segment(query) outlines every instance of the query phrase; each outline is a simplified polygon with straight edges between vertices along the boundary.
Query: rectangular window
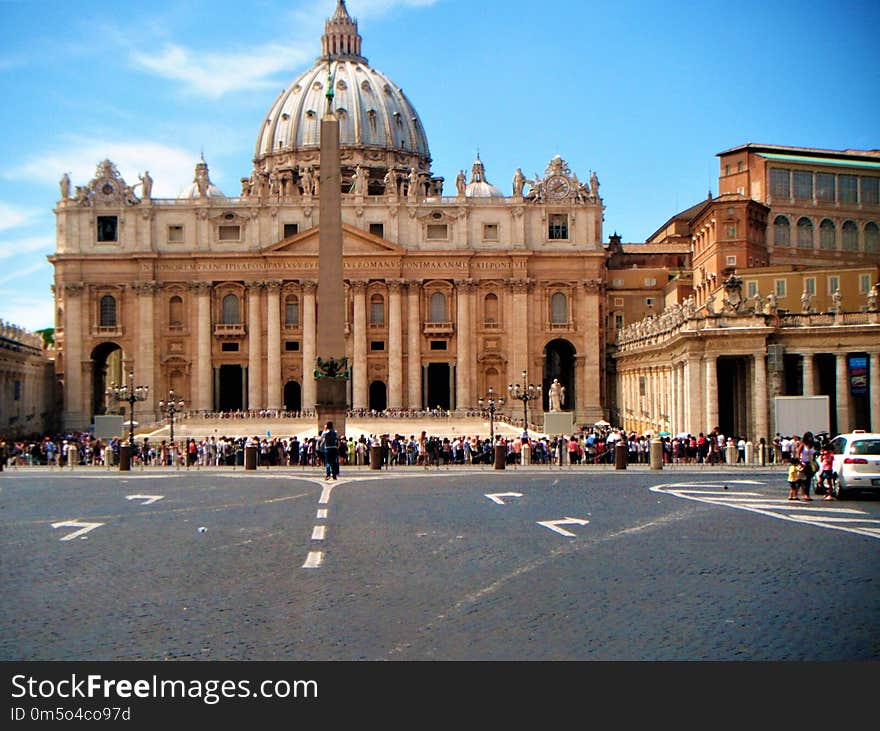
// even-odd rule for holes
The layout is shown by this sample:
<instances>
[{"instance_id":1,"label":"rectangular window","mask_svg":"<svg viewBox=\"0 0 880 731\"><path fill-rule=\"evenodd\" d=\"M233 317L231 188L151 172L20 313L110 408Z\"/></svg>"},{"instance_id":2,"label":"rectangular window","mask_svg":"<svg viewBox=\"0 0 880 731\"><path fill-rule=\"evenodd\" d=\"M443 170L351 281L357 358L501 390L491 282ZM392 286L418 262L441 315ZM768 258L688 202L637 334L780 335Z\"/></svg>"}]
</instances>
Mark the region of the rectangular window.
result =
<instances>
[{"instance_id":1,"label":"rectangular window","mask_svg":"<svg viewBox=\"0 0 880 731\"><path fill-rule=\"evenodd\" d=\"M775 280L774 287L775 285L775 293L777 297L785 297L787 292L786 280L782 279L780 280Z\"/></svg>"},{"instance_id":2,"label":"rectangular window","mask_svg":"<svg viewBox=\"0 0 880 731\"><path fill-rule=\"evenodd\" d=\"M758 295L758 285L757 281L751 280L746 283L747 289L747 294L748 298L754 298L757 293Z\"/></svg>"},{"instance_id":3,"label":"rectangular window","mask_svg":"<svg viewBox=\"0 0 880 731\"><path fill-rule=\"evenodd\" d=\"M384 238L384 223L369 223L369 233L380 238Z\"/></svg>"},{"instance_id":4,"label":"rectangular window","mask_svg":"<svg viewBox=\"0 0 880 731\"><path fill-rule=\"evenodd\" d=\"M743 172L744 167L744 163L740 160L737 164L737 172L739 173Z\"/></svg>"},{"instance_id":5,"label":"rectangular window","mask_svg":"<svg viewBox=\"0 0 880 731\"><path fill-rule=\"evenodd\" d=\"M568 240L568 216L565 214L551 214L549 217L549 223L548 238L551 240Z\"/></svg>"},{"instance_id":6,"label":"rectangular window","mask_svg":"<svg viewBox=\"0 0 880 731\"><path fill-rule=\"evenodd\" d=\"M859 292L862 294L869 292L871 288L871 274L860 274L859 277Z\"/></svg>"},{"instance_id":7,"label":"rectangular window","mask_svg":"<svg viewBox=\"0 0 880 731\"><path fill-rule=\"evenodd\" d=\"M614 324L616 329L622 329L624 326L624 318L623 314L617 313L614 316Z\"/></svg>"},{"instance_id":8,"label":"rectangular window","mask_svg":"<svg viewBox=\"0 0 880 731\"><path fill-rule=\"evenodd\" d=\"M736 224L728 224L726 228L727 238L731 239L736 238L737 234L737 228Z\"/></svg>"},{"instance_id":9,"label":"rectangular window","mask_svg":"<svg viewBox=\"0 0 880 731\"><path fill-rule=\"evenodd\" d=\"M840 203L856 203L858 198L858 177L854 175L838 175L838 195Z\"/></svg>"},{"instance_id":10,"label":"rectangular window","mask_svg":"<svg viewBox=\"0 0 880 731\"><path fill-rule=\"evenodd\" d=\"M169 225L167 239L169 243L184 243L184 229L182 225Z\"/></svg>"},{"instance_id":11,"label":"rectangular window","mask_svg":"<svg viewBox=\"0 0 880 731\"><path fill-rule=\"evenodd\" d=\"M816 295L816 279L813 277L807 277L804 281L804 291L811 295Z\"/></svg>"},{"instance_id":12,"label":"rectangular window","mask_svg":"<svg viewBox=\"0 0 880 731\"><path fill-rule=\"evenodd\" d=\"M370 346L370 351L385 351L385 341L371 341Z\"/></svg>"},{"instance_id":13,"label":"rectangular window","mask_svg":"<svg viewBox=\"0 0 880 731\"><path fill-rule=\"evenodd\" d=\"M427 227L427 238L430 240L446 240L448 237L448 224L429 224Z\"/></svg>"},{"instance_id":14,"label":"rectangular window","mask_svg":"<svg viewBox=\"0 0 880 731\"><path fill-rule=\"evenodd\" d=\"M840 285L840 280L838 276L829 276L828 281L828 294L832 294L839 289Z\"/></svg>"},{"instance_id":15,"label":"rectangular window","mask_svg":"<svg viewBox=\"0 0 880 731\"><path fill-rule=\"evenodd\" d=\"M499 232L497 224L484 224L483 229L483 240L488 241L499 241Z\"/></svg>"},{"instance_id":16,"label":"rectangular window","mask_svg":"<svg viewBox=\"0 0 880 731\"><path fill-rule=\"evenodd\" d=\"M835 202L835 175L828 173L816 173L816 194L817 200L825 202Z\"/></svg>"},{"instance_id":17,"label":"rectangular window","mask_svg":"<svg viewBox=\"0 0 880 731\"><path fill-rule=\"evenodd\" d=\"M116 216L97 216L97 242L114 242L118 241L118 220Z\"/></svg>"},{"instance_id":18,"label":"rectangular window","mask_svg":"<svg viewBox=\"0 0 880 731\"><path fill-rule=\"evenodd\" d=\"M770 192L773 197L791 198L790 177L790 169L771 168L770 173Z\"/></svg>"},{"instance_id":19,"label":"rectangular window","mask_svg":"<svg viewBox=\"0 0 880 731\"><path fill-rule=\"evenodd\" d=\"M736 266L737 264L737 258L735 255L731 255L726 257L726 266Z\"/></svg>"},{"instance_id":20,"label":"rectangular window","mask_svg":"<svg viewBox=\"0 0 880 731\"><path fill-rule=\"evenodd\" d=\"M14 397L13 395L15 401L19 401L21 398L21 381L17 379L14 383Z\"/></svg>"},{"instance_id":21,"label":"rectangular window","mask_svg":"<svg viewBox=\"0 0 880 731\"><path fill-rule=\"evenodd\" d=\"M655 299L652 297L646 297L645 299L645 303L646 307L652 308L653 307L655 303Z\"/></svg>"},{"instance_id":22,"label":"rectangular window","mask_svg":"<svg viewBox=\"0 0 880 731\"><path fill-rule=\"evenodd\" d=\"M861 202L864 204L876 204L880 203L880 178L872 177L861 177Z\"/></svg>"},{"instance_id":23,"label":"rectangular window","mask_svg":"<svg viewBox=\"0 0 880 731\"><path fill-rule=\"evenodd\" d=\"M447 350L447 345L446 341L442 340L430 340L430 350L443 351Z\"/></svg>"},{"instance_id":24,"label":"rectangular window","mask_svg":"<svg viewBox=\"0 0 880 731\"><path fill-rule=\"evenodd\" d=\"M624 305L624 298L622 297L615 297L614 300L614 306L617 307L623 307Z\"/></svg>"},{"instance_id":25,"label":"rectangular window","mask_svg":"<svg viewBox=\"0 0 880 731\"><path fill-rule=\"evenodd\" d=\"M221 345L221 352L239 352L239 343L235 342L223 342Z\"/></svg>"},{"instance_id":26,"label":"rectangular window","mask_svg":"<svg viewBox=\"0 0 880 731\"><path fill-rule=\"evenodd\" d=\"M300 345L299 341L285 341L285 351L290 352L300 351Z\"/></svg>"},{"instance_id":27,"label":"rectangular window","mask_svg":"<svg viewBox=\"0 0 880 731\"><path fill-rule=\"evenodd\" d=\"M283 238L288 238L297 234L298 232L298 223L285 223L283 226Z\"/></svg>"},{"instance_id":28,"label":"rectangular window","mask_svg":"<svg viewBox=\"0 0 880 731\"><path fill-rule=\"evenodd\" d=\"M623 287L624 285L624 280L619 278L615 278L617 279L613 279L613 286L616 287Z\"/></svg>"},{"instance_id":29,"label":"rectangular window","mask_svg":"<svg viewBox=\"0 0 880 731\"><path fill-rule=\"evenodd\" d=\"M656 286L657 282L656 278L650 277L646 277L644 280L644 285L648 287L651 287Z\"/></svg>"},{"instance_id":30,"label":"rectangular window","mask_svg":"<svg viewBox=\"0 0 880 731\"><path fill-rule=\"evenodd\" d=\"M793 178L794 198L800 200L812 200L813 196L813 172L793 171Z\"/></svg>"},{"instance_id":31,"label":"rectangular window","mask_svg":"<svg viewBox=\"0 0 880 731\"><path fill-rule=\"evenodd\" d=\"M221 241L240 241L240 225L220 225L218 228L218 239Z\"/></svg>"}]
</instances>

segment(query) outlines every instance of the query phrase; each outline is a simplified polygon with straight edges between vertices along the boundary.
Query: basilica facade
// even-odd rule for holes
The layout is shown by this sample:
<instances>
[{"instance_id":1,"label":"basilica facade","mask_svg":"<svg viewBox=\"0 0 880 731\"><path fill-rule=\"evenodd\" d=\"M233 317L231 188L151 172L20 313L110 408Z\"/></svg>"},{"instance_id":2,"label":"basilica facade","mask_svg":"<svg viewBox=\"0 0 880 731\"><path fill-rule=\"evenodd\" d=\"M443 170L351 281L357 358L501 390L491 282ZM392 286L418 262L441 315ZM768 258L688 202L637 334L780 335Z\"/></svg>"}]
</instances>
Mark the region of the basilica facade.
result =
<instances>
[{"instance_id":1,"label":"basilica facade","mask_svg":"<svg viewBox=\"0 0 880 731\"><path fill-rule=\"evenodd\" d=\"M77 186L64 176L57 210L57 247L50 259L55 269L57 373L66 428L87 428L93 416L118 406L107 399L108 386L125 382L129 374L151 394L137 411L144 422L159 417L158 404L171 390L193 411L278 410L309 412L315 406L315 359L320 186L319 123L325 97L331 91L340 128L341 181L346 318L335 325L344 330L351 372L347 402L352 409L472 410L487 393L504 394L510 383L563 384L566 408L582 423L605 417L605 249L602 243L603 204L595 172L581 180L560 156L550 159L543 173L529 179L518 169L504 190L490 183L480 157L456 178L455 195L443 196L443 178L433 175L428 142L418 114L398 86L366 62L356 24L341 1L325 26L321 58L282 92L259 125L253 169L234 196L226 195L212 182L206 160L197 163L193 181L176 199L154 199L148 171L138 181L125 181L109 159L99 164L93 179ZM535 424L548 403L531 407Z\"/></svg>"}]
</instances>

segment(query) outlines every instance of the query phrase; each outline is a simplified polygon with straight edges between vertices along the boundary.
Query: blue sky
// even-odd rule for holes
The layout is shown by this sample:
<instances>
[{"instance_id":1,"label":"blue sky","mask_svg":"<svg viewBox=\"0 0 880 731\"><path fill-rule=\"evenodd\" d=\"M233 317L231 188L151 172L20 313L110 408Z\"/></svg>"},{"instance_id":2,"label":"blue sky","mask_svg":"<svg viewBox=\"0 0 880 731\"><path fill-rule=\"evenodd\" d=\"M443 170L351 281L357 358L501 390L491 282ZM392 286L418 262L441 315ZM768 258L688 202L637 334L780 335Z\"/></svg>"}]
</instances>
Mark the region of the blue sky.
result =
<instances>
[{"instance_id":1,"label":"blue sky","mask_svg":"<svg viewBox=\"0 0 880 731\"><path fill-rule=\"evenodd\" d=\"M401 86L419 113L428 136L435 174L446 178L446 193L452 191L457 170L469 170L478 149L489 180L507 193L517 166L530 178L559 153L583 181L596 169L606 207L604 239L617 230L625 241L643 241L671 215L717 191L717 152L749 141L837 149L880 148L880 4L875 1L658 2L554 0L348 0L349 12L358 19L367 60ZM51 267L44 258L54 250L54 207L61 175L68 171L75 186L89 181L102 158L111 158L131 185L145 169L154 177L154 197L173 197L192 179L194 165L203 150L214 182L228 195L238 195L241 177L249 175L257 132L275 96L318 57L324 20L332 13L337 0L154 0L148 3L93 2L86 0L0 0L0 92L0 318L33 330L52 325Z\"/></svg>"}]
</instances>

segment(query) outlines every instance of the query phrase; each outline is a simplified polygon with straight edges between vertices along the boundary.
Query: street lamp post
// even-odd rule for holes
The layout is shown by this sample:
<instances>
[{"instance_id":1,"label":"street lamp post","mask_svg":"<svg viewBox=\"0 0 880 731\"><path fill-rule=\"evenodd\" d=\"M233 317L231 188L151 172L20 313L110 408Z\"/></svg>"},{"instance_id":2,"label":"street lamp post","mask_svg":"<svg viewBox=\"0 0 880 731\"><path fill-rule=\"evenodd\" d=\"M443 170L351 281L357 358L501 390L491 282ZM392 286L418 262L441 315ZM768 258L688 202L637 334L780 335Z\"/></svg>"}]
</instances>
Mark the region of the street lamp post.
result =
<instances>
[{"instance_id":1,"label":"street lamp post","mask_svg":"<svg viewBox=\"0 0 880 731\"><path fill-rule=\"evenodd\" d=\"M528 430L528 403L529 401L541 398L542 392L541 384L535 385L527 382L527 370L522 370L522 383L512 384L508 385L508 392L510 397L522 401L524 406L524 428L527 433Z\"/></svg>"},{"instance_id":2,"label":"street lamp post","mask_svg":"<svg viewBox=\"0 0 880 731\"><path fill-rule=\"evenodd\" d=\"M494 414L496 410L496 405L499 409L503 404L505 399L501 398L496 400L493 388L489 387L486 399L480 398L478 400L478 404L481 410L484 410L484 406L488 406L488 408L490 419L490 443L494 445Z\"/></svg>"},{"instance_id":3,"label":"street lamp post","mask_svg":"<svg viewBox=\"0 0 880 731\"><path fill-rule=\"evenodd\" d=\"M170 389L168 395L168 401L159 401L159 407L160 411L168 415L170 423L170 445L172 460L176 466L175 454L174 431L174 415L184 409L185 404L183 399L175 400L175 395L173 389Z\"/></svg>"},{"instance_id":4,"label":"street lamp post","mask_svg":"<svg viewBox=\"0 0 880 731\"><path fill-rule=\"evenodd\" d=\"M149 386L134 386L134 371L129 374L129 383L118 386L114 384L107 388L107 395L115 400L129 403L129 421L130 429L128 449L126 455L120 454L120 470L130 470L130 461L135 448L134 431L134 404L139 401L144 401L148 398Z\"/></svg>"}]
</instances>

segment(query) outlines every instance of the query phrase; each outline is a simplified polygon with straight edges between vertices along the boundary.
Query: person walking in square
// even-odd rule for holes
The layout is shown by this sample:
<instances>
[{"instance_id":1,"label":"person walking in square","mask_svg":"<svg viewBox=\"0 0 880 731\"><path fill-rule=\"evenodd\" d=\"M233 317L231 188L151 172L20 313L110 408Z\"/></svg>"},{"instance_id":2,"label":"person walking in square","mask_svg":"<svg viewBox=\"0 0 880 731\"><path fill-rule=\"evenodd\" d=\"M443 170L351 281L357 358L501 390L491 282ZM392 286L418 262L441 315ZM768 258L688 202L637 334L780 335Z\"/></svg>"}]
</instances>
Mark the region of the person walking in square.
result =
<instances>
[{"instance_id":1,"label":"person walking in square","mask_svg":"<svg viewBox=\"0 0 880 731\"><path fill-rule=\"evenodd\" d=\"M328 421L321 435L321 442L324 456L325 474L325 480L336 480L339 473L339 437L333 426L333 421Z\"/></svg>"}]
</instances>

